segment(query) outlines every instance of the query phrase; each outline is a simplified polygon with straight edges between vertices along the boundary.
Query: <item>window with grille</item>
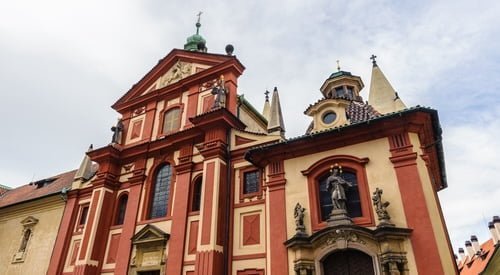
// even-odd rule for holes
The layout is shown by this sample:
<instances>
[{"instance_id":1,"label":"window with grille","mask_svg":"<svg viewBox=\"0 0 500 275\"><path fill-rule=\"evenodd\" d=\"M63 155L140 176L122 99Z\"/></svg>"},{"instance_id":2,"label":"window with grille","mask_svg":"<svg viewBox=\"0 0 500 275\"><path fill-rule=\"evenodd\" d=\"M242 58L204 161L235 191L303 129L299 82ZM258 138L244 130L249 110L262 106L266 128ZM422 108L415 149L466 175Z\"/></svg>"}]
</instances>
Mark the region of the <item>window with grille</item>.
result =
<instances>
[{"instance_id":1,"label":"window with grille","mask_svg":"<svg viewBox=\"0 0 500 275\"><path fill-rule=\"evenodd\" d=\"M166 216L168 207L168 202L170 193L170 189L172 172L170 165L166 164L159 169L156 175L151 195L151 202L149 216L150 219L162 217Z\"/></svg>"},{"instance_id":2,"label":"window with grille","mask_svg":"<svg viewBox=\"0 0 500 275\"><path fill-rule=\"evenodd\" d=\"M253 170L255 171L251 171L243 173L244 180L243 185L243 194L245 195L259 192L260 182L260 174L258 170Z\"/></svg>"},{"instance_id":3,"label":"window with grille","mask_svg":"<svg viewBox=\"0 0 500 275\"><path fill-rule=\"evenodd\" d=\"M168 111L164 114L164 118L162 132L164 134L168 134L177 131L180 127L180 108L175 108Z\"/></svg>"}]
</instances>

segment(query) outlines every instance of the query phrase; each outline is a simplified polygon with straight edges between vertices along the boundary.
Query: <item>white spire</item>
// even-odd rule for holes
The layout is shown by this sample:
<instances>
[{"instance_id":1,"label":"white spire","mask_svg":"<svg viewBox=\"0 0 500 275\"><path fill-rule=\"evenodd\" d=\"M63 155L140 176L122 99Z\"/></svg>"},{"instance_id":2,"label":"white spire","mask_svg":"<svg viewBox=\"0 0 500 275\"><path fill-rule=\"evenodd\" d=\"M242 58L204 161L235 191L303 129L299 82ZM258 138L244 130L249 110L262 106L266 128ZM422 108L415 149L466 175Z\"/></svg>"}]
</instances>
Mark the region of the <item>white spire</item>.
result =
<instances>
[{"instance_id":1,"label":"white spire","mask_svg":"<svg viewBox=\"0 0 500 275\"><path fill-rule=\"evenodd\" d=\"M373 66L370 87L369 97L368 101L370 105L374 107L377 111L383 114L399 111L406 108L406 106L395 91L394 89L378 66L375 60L375 56L372 55Z\"/></svg>"},{"instance_id":2,"label":"white spire","mask_svg":"<svg viewBox=\"0 0 500 275\"><path fill-rule=\"evenodd\" d=\"M88 156L86 153L81 163L79 168L76 173L74 179L76 180L80 180L85 181L91 178L93 174L92 167L92 162ZM91 144L87 152L89 152L93 150L93 145Z\"/></svg>"},{"instance_id":3,"label":"white spire","mask_svg":"<svg viewBox=\"0 0 500 275\"><path fill-rule=\"evenodd\" d=\"M278 91L276 87L275 86L273 93L269 111L269 117L267 131L271 134L278 134L282 136L284 136L285 130L282 113L280 103Z\"/></svg>"},{"instance_id":4,"label":"white spire","mask_svg":"<svg viewBox=\"0 0 500 275\"><path fill-rule=\"evenodd\" d=\"M267 89L265 93L266 97L262 113L265 119L268 121L270 120L270 110L269 93L270 93Z\"/></svg>"}]
</instances>

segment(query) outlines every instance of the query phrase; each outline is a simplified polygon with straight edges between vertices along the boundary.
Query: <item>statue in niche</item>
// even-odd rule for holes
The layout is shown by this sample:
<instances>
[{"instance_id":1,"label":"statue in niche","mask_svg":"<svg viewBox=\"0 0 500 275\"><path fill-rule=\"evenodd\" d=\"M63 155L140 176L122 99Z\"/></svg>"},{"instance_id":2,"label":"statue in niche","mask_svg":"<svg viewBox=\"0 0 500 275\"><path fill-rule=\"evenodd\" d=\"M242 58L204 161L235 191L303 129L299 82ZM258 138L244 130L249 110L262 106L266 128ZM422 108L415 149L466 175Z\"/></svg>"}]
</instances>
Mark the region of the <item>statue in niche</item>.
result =
<instances>
[{"instance_id":1,"label":"statue in niche","mask_svg":"<svg viewBox=\"0 0 500 275\"><path fill-rule=\"evenodd\" d=\"M305 233L304 217L304 213L306 209L301 206L300 203L297 203L294 210L294 215L296 227L296 234Z\"/></svg>"},{"instance_id":2,"label":"statue in niche","mask_svg":"<svg viewBox=\"0 0 500 275\"><path fill-rule=\"evenodd\" d=\"M111 143L117 144L121 144L124 127L124 126L121 119L118 119L117 124L111 128L112 133L113 131L112 139Z\"/></svg>"},{"instance_id":3,"label":"statue in niche","mask_svg":"<svg viewBox=\"0 0 500 275\"><path fill-rule=\"evenodd\" d=\"M376 189L373 193L372 199L378 218L380 222L380 226L384 226L391 225L390 220L391 218L388 213L387 208L390 204L388 201L384 202L382 202L382 198L383 190L378 188L376 188Z\"/></svg>"},{"instance_id":4,"label":"statue in niche","mask_svg":"<svg viewBox=\"0 0 500 275\"><path fill-rule=\"evenodd\" d=\"M346 210L346 195L345 190L354 185L341 177L342 167L337 165L331 167L331 175L327 179L327 188L331 195L332 204L333 208L332 211L337 210Z\"/></svg>"},{"instance_id":5,"label":"statue in niche","mask_svg":"<svg viewBox=\"0 0 500 275\"><path fill-rule=\"evenodd\" d=\"M221 107L225 107L226 101L227 89L225 85L224 75L221 75L217 83L213 88L211 93L216 96L214 102L212 109L220 108Z\"/></svg>"},{"instance_id":6,"label":"statue in niche","mask_svg":"<svg viewBox=\"0 0 500 275\"><path fill-rule=\"evenodd\" d=\"M24 232L22 241L19 249L18 252L25 252L28 242L31 236L31 230L29 228L24 231Z\"/></svg>"}]
</instances>

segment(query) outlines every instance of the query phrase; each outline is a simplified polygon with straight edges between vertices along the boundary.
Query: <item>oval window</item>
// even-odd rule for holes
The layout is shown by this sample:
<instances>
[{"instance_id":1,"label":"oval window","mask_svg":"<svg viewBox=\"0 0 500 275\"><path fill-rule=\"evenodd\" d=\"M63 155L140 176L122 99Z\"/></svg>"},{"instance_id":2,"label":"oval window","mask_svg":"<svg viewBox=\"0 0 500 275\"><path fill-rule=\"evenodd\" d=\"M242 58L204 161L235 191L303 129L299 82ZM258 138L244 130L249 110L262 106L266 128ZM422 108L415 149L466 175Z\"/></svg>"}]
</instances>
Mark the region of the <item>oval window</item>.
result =
<instances>
[{"instance_id":1,"label":"oval window","mask_svg":"<svg viewBox=\"0 0 500 275\"><path fill-rule=\"evenodd\" d=\"M330 111L326 113L325 113L322 118L322 121L326 124L330 124L334 122L337 116L335 112L331 111Z\"/></svg>"}]
</instances>

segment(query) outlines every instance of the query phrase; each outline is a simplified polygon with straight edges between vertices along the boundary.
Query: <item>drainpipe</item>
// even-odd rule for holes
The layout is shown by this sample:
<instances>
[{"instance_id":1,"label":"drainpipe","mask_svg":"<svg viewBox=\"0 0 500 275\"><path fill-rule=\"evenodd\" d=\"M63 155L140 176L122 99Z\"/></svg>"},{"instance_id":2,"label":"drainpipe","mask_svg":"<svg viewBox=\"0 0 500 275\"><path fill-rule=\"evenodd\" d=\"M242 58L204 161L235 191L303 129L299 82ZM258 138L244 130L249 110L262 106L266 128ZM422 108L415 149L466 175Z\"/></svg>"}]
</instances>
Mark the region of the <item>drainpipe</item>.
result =
<instances>
[{"instance_id":1,"label":"drainpipe","mask_svg":"<svg viewBox=\"0 0 500 275\"><path fill-rule=\"evenodd\" d=\"M229 224L231 212L231 200L232 196L231 183L231 177L232 173L231 164L231 145L230 147L231 142L230 137L231 139L231 129L226 134L226 156L227 154L226 161L227 159L226 168L226 190L227 194L225 206L226 206L225 217L226 225L224 229L224 237L225 235L223 246L223 250L226 254L223 260L223 275L229 275L229 248L230 234L229 230L230 226Z\"/></svg>"}]
</instances>

